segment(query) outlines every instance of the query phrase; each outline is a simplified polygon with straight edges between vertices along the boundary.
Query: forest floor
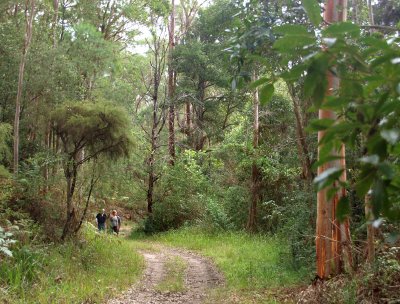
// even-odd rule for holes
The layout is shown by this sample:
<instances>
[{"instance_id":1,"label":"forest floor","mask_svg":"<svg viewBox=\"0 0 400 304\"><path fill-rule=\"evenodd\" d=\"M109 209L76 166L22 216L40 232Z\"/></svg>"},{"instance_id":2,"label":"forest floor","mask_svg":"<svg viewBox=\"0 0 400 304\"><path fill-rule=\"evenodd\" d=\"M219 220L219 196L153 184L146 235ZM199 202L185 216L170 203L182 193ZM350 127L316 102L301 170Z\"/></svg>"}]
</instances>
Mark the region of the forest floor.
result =
<instances>
[{"instance_id":1,"label":"forest floor","mask_svg":"<svg viewBox=\"0 0 400 304\"><path fill-rule=\"evenodd\" d=\"M122 303L143 304L175 303L178 304L191 303L195 304L204 302L207 296L208 291L219 286L223 285L224 281L222 276L212 262L207 259L192 252L185 250L170 248L156 244L149 245L149 248L139 251L144 257L146 264L146 268L142 279L135 285L126 291L120 296L109 301L108 304L118 304Z\"/></svg>"}]
</instances>

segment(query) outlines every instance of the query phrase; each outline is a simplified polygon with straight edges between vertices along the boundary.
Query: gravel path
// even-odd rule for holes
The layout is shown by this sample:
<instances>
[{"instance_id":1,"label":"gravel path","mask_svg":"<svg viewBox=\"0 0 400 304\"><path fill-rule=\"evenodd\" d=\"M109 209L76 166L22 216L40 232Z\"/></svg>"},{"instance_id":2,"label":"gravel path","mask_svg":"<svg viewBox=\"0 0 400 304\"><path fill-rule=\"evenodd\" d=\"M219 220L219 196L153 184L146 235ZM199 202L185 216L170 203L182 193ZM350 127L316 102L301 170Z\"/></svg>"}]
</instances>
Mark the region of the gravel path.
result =
<instances>
[{"instance_id":1,"label":"gravel path","mask_svg":"<svg viewBox=\"0 0 400 304\"><path fill-rule=\"evenodd\" d=\"M207 295L207 291L223 284L223 278L214 265L207 259L189 251L164 247L157 247L158 251L142 251L146 264L146 268L143 278L134 286L125 292L120 297L108 301L108 304L119 304L123 303L132 304L170 304L174 303L179 304L199 304L203 302ZM161 282L165 275L164 265L166 260L172 257L178 257L186 261L187 265L185 276L185 291L181 292L162 292L155 290L156 285Z\"/></svg>"}]
</instances>

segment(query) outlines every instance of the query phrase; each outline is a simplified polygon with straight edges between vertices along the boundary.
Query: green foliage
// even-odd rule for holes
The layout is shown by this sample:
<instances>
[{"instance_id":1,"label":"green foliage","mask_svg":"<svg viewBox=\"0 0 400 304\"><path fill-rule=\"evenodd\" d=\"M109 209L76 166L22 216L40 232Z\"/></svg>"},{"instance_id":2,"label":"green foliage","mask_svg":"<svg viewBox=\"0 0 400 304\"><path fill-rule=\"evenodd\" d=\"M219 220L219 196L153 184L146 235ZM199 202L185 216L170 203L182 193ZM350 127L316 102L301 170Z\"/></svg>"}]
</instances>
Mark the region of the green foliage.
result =
<instances>
[{"instance_id":1,"label":"green foliage","mask_svg":"<svg viewBox=\"0 0 400 304\"><path fill-rule=\"evenodd\" d=\"M157 191L153 214L147 221L147 232L164 231L170 229L178 228L187 223L192 222L203 217L205 209L204 202L204 197L203 193L207 193L207 188L210 186L202 172L201 168L197 162L197 153L191 150L186 150L176 161L175 165L172 167L169 166L165 168L164 175Z\"/></svg>"},{"instance_id":2,"label":"green foliage","mask_svg":"<svg viewBox=\"0 0 400 304\"><path fill-rule=\"evenodd\" d=\"M63 151L69 158L85 148L87 149L88 153L84 160L88 160L101 154L106 154L112 157L127 155L132 142L130 135L126 127L130 124L129 119L125 112L121 109L116 107L110 103L102 102L95 103L87 102L76 102L74 103L67 103L54 110L51 115L51 120L54 125L54 130L64 144Z\"/></svg>"},{"instance_id":3,"label":"green foliage","mask_svg":"<svg viewBox=\"0 0 400 304\"><path fill-rule=\"evenodd\" d=\"M24 294L26 288L30 286L34 280L38 280L39 273L42 267L44 258L43 253L39 252L35 252L30 249L26 247L22 247L14 251L13 258L11 261L5 262L5 261L0 264L1 283L6 284L11 287L13 291L19 293Z\"/></svg>"},{"instance_id":4,"label":"green foliage","mask_svg":"<svg viewBox=\"0 0 400 304\"><path fill-rule=\"evenodd\" d=\"M322 21L321 13L321 9L317 0L302 0L302 4L311 22L316 26L320 25L320 24Z\"/></svg>"},{"instance_id":5,"label":"green foliage","mask_svg":"<svg viewBox=\"0 0 400 304\"><path fill-rule=\"evenodd\" d=\"M128 287L138 278L143 264L142 258L134 250L133 244L109 235L101 235L95 232L95 228L89 225L84 230L84 234L80 239L62 244L52 245L41 249L25 247L16 252L13 259L0 262L0 285L9 287L6 294L4 288L0 289L0 301L6 300L15 303L44 303L55 302L59 303L82 302L96 302L108 299L115 296L115 290L120 290ZM119 258L110 258L117 254Z\"/></svg>"},{"instance_id":6,"label":"green foliage","mask_svg":"<svg viewBox=\"0 0 400 304\"><path fill-rule=\"evenodd\" d=\"M15 243L17 241L13 239L13 233L8 231L5 231L3 227L0 226L0 255L4 255L10 257L14 256L13 255L12 251L10 249L11 245Z\"/></svg>"},{"instance_id":7,"label":"green foliage","mask_svg":"<svg viewBox=\"0 0 400 304\"><path fill-rule=\"evenodd\" d=\"M332 120L322 119L312 122L309 127L312 131L324 130L325 134L321 141L319 165L332 161L332 150L338 150L343 142L351 150L358 146L362 138L360 150L364 153L358 160L359 175L356 184L351 186L356 189L360 199L371 189L373 209L375 217L383 216L396 221L400 219L399 207L397 203L400 190L398 186L399 182L396 173L399 169L397 164L399 140L398 123L399 108L396 101L399 95L397 87L399 80L399 67L397 59L400 53L395 37L361 35L361 29L356 25L349 23L338 23L327 27L322 33L325 47L322 52L316 40L308 50L307 60L293 68L297 75L307 72L304 83L304 95L312 98L315 107L333 111L340 119L336 121ZM333 169L325 172L315 180L319 190L332 184L333 180L338 180L341 172ZM337 78L341 79L339 89L325 99L325 93L327 85L326 76L332 70ZM344 204L338 217L342 218L350 211ZM298 56L294 49L284 51L294 58ZM285 35L283 39L289 39L290 35Z\"/></svg>"},{"instance_id":8,"label":"green foliage","mask_svg":"<svg viewBox=\"0 0 400 304\"><path fill-rule=\"evenodd\" d=\"M4 164L4 163L8 161L11 156L9 144L11 139L11 133L12 129L11 125L10 125L6 123L0 123L0 163Z\"/></svg>"}]
</instances>

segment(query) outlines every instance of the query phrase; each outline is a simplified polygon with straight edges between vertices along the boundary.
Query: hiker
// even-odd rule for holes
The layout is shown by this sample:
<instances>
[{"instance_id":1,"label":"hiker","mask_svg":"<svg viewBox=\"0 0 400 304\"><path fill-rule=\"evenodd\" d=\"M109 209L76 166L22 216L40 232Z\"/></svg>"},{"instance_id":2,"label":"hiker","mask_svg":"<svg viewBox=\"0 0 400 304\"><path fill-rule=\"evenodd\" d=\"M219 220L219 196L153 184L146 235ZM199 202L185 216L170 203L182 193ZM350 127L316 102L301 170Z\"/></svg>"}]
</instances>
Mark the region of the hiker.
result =
<instances>
[{"instance_id":1,"label":"hiker","mask_svg":"<svg viewBox=\"0 0 400 304\"><path fill-rule=\"evenodd\" d=\"M114 233L115 232L118 236L120 228L121 224L121 218L117 215L117 211L115 210L114 209L111 213L110 217L111 227Z\"/></svg>"},{"instance_id":2,"label":"hiker","mask_svg":"<svg viewBox=\"0 0 400 304\"><path fill-rule=\"evenodd\" d=\"M105 231L106 227L106 223L107 215L105 212L105 209L102 209L102 212L99 212L96 216L96 222L98 227L98 231L101 232L101 231Z\"/></svg>"}]
</instances>

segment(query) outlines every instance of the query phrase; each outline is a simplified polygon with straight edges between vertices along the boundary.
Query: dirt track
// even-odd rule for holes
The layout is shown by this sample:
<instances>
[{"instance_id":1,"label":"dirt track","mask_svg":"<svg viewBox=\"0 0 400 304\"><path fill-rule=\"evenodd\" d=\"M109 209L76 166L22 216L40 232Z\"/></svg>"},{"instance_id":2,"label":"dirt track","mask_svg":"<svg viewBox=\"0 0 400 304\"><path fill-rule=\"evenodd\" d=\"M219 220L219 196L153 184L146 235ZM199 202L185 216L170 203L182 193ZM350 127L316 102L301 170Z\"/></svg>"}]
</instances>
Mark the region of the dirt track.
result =
<instances>
[{"instance_id":1,"label":"dirt track","mask_svg":"<svg viewBox=\"0 0 400 304\"><path fill-rule=\"evenodd\" d=\"M119 304L123 303L132 304L170 304L174 303L181 304L198 304L203 302L206 298L208 291L223 284L223 278L214 265L207 259L191 252L178 249L173 249L159 246L156 251L142 251L146 264L146 268L142 279L134 286L125 292L120 297L108 301L108 304ZM184 281L185 285L185 291L179 292L163 292L157 291L155 287L162 281L166 274L165 267L165 261L172 257L178 257L184 260L187 264Z\"/></svg>"}]
</instances>

